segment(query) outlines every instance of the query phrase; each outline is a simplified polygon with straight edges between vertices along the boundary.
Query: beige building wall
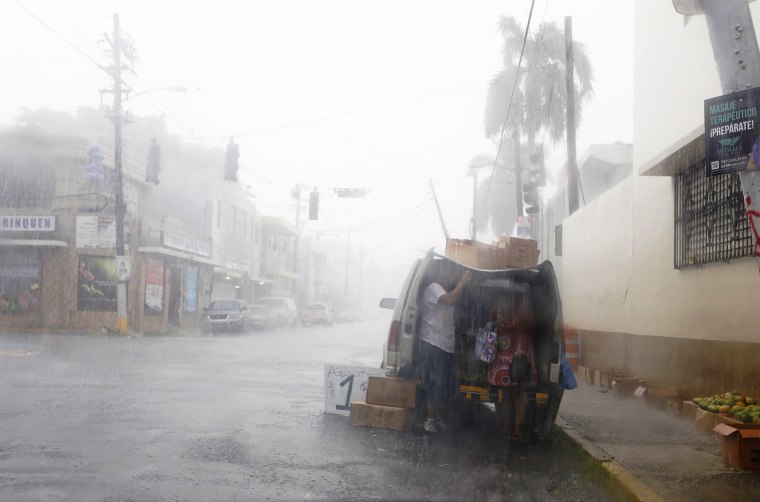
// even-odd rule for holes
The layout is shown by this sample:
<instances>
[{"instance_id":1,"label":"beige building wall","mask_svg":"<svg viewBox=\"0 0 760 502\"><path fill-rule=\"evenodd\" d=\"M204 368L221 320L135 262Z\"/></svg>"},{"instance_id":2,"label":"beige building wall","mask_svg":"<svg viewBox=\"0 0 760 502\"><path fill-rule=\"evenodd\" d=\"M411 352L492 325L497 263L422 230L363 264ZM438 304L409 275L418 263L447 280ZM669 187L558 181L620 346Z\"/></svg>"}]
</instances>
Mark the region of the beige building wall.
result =
<instances>
[{"instance_id":1,"label":"beige building wall","mask_svg":"<svg viewBox=\"0 0 760 502\"><path fill-rule=\"evenodd\" d=\"M598 368L609 368L653 382L678 386L686 395L738 387L751 391L760 391L760 371L755 363L760 356L760 311L755 300L760 290L760 275L756 259L749 258L680 270L674 269L674 186L673 177L644 175L662 158L675 152L703 128L703 100L722 94L704 17L698 15L687 20L675 11L671 2L636 2L633 175L563 221L562 292L566 324L581 331L581 363ZM760 18L760 3L751 4L757 31ZM680 170L689 167L687 157L675 163Z\"/></svg>"}]
</instances>

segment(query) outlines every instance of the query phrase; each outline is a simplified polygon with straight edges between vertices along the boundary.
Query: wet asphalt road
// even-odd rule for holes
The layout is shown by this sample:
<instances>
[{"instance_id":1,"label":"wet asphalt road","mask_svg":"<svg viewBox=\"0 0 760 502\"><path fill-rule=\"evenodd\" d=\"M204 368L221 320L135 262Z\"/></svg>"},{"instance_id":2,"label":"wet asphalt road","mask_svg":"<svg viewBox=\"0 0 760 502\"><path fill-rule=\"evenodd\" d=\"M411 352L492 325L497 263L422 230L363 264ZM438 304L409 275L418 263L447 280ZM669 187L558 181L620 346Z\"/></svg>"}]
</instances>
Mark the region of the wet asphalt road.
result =
<instances>
[{"instance_id":1,"label":"wet asphalt road","mask_svg":"<svg viewBox=\"0 0 760 502\"><path fill-rule=\"evenodd\" d=\"M348 417L324 413L324 363L379 367L387 320L373 322L253 333L237 336L203 337L191 334L169 337L133 337L74 335L0 335L0 500L26 501L231 500L613 500L618 498L590 462L559 434L538 446L516 447L497 437L491 413L485 413L480 427L464 428L434 436L406 434L378 429L350 427Z\"/></svg>"}]
</instances>

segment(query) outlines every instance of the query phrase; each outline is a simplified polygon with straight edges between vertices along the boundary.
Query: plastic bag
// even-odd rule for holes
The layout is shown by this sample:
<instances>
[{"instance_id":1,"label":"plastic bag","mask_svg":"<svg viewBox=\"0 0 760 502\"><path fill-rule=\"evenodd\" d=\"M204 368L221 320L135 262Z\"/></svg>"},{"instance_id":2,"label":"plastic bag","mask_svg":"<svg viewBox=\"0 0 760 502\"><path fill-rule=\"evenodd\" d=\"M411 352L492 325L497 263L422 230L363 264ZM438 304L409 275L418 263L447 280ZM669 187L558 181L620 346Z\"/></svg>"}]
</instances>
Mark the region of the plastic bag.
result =
<instances>
[{"instance_id":1,"label":"plastic bag","mask_svg":"<svg viewBox=\"0 0 760 502\"><path fill-rule=\"evenodd\" d=\"M497 336L495 332L486 329L479 331L476 337L476 343L475 356L481 361L489 364L494 361L497 350Z\"/></svg>"}]
</instances>

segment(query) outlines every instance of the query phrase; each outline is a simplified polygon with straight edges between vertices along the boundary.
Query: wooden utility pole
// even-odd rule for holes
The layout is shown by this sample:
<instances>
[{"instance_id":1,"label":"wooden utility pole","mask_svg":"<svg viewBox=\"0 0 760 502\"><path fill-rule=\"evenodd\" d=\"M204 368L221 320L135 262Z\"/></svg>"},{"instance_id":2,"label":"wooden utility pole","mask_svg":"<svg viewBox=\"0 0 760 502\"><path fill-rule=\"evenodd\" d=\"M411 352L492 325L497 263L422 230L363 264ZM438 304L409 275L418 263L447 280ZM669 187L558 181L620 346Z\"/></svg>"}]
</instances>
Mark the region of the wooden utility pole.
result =
<instances>
[{"instance_id":1,"label":"wooden utility pole","mask_svg":"<svg viewBox=\"0 0 760 502\"><path fill-rule=\"evenodd\" d=\"M119 21L119 15L114 13L113 22L113 38L111 44L113 59L112 77L114 81L112 118L114 125L115 136L114 141L115 197L115 205L116 257L123 257L125 253L124 231L125 209L123 198L122 137L123 115L122 111L121 44ZM126 333L128 328L126 280L119 280L117 284L117 331L122 334Z\"/></svg>"},{"instance_id":2,"label":"wooden utility pole","mask_svg":"<svg viewBox=\"0 0 760 502\"><path fill-rule=\"evenodd\" d=\"M572 28L572 18L568 16L563 20L565 21L566 75L566 83L567 105L566 114L567 118L566 131L568 177L567 186L569 214L573 214L579 207L578 193L579 177L577 162L576 143L576 139L575 135L576 131L575 106L574 101L575 96L574 85L574 64Z\"/></svg>"}]
</instances>

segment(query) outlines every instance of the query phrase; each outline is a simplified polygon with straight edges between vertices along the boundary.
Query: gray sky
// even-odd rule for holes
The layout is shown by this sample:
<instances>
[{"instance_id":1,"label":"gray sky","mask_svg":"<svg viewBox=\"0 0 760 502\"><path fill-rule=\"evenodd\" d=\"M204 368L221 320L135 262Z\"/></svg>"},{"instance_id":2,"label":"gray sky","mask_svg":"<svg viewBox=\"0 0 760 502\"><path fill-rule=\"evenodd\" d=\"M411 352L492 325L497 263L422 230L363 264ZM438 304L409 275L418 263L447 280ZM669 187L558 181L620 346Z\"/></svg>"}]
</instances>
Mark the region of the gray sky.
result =
<instances>
[{"instance_id":1,"label":"gray sky","mask_svg":"<svg viewBox=\"0 0 760 502\"><path fill-rule=\"evenodd\" d=\"M466 176L469 159L479 154L495 154L495 144L484 137L483 118L488 82L500 68L502 42L496 28L500 15L511 15L525 23L531 6L528 0L494 1L260 1L240 2L72 0L14 0L0 5L0 62L3 68L3 97L0 103L0 124L10 124L21 107L45 107L72 111L79 105L99 105L99 89L110 86L108 77L94 63L108 63L101 34L112 32L112 13L119 13L123 30L133 38L140 56L130 81L135 91L182 84L191 90L184 94L156 91L129 101L126 108L138 115L165 114L169 130L190 140L221 147L233 135L241 146L241 177L252 189L262 212L293 217L296 212L289 192L295 183L319 187L321 195L320 222L306 222L305 230L344 239L351 228L351 242L370 253L370 260L409 260L418 249L443 248L443 235L426 180L434 179L450 235L467 239L472 193L471 178ZM543 0L536 2L531 27L572 14L574 40L585 43L596 74L596 95L586 107L578 138L579 155L588 144L632 140L633 1ZM371 187L373 195L363 200L338 199L328 188L348 186ZM547 161L554 170L564 161L564 144Z\"/></svg>"}]
</instances>

